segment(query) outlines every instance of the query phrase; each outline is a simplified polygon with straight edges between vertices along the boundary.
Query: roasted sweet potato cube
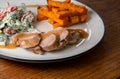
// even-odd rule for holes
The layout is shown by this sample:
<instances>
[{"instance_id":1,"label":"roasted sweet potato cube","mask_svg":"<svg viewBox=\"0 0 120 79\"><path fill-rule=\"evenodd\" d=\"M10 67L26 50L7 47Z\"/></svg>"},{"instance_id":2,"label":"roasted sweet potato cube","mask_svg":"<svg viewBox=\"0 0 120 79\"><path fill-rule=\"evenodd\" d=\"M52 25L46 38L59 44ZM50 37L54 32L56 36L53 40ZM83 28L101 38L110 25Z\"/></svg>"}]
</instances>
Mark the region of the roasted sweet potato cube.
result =
<instances>
[{"instance_id":1,"label":"roasted sweet potato cube","mask_svg":"<svg viewBox=\"0 0 120 79\"><path fill-rule=\"evenodd\" d=\"M56 15L54 12L50 11L47 9L39 8L38 12L39 10L39 13L42 13L42 15L47 17L48 18L52 19L62 25L63 25L67 22L66 21L64 18L60 18L62 19L56 17L55 15Z\"/></svg>"},{"instance_id":2,"label":"roasted sweet potato cube","mask_svg":"<svg viewBox=\"0 0 120 79\"><path fill-rule=\"evenodd\" d=\"M77 11L82 14L82 13L86 14L87 12L87 11L86 7L78 5L73 4L75 3L69 3L57 1L49 0L46 2L48 2L48 6L57 7L71 10L73 11Z\"/></svg>"},{"instance_id":3,"label":"roasted sweet potato cube","mask_svg":"<svg viewBox=\"0 0 120 79\"><path fill-rule=\"evenodd\" d=\"M66 0L63 2L69 3L72 1L70 0Z\"/></svg>"},{"instance_id":4,"label":"roasted sweet potato cube","mask_svg":"<svg viewBox=\"0 0 120 79\"><path fill-rule=\"evenodd\" d=\"M55 21L49 18L48 17L48 22L51 24L57 23Z\"/></svg>"},{"instance_id":5,"label":"roasted sweet potato cube","mask_svg":"<svg viewBox=\"0 0 120 79\"><path fill-rule=\"evenodd\" d=\"M81 14L79 12L75 11L65 10L67 11L62 11L56 12L56 16L59 18L62 18L75 16L80 16Z\"/></svg>"},{"instance_id":6,"label":"roasted sweet potato cube","mask_svg":"<svg viewBox=\"0 0 120 79\"><path fill-rule=\"evenodd\" d=\"M37 15L37 20L39 21L47 19L47 17L40 14Z\"/></svg>"},{"instance_id":7,"label":"roasted sweet potato cube","mask_svg":"<svg viewBox=\"0 0 120 79\"><path fill-rule=\"evenodd\" d=\"M70 17L70 22L73 24L79 23L79 16L72 16L74 17Z\"/></svg>"},{"instance_id":8,"label":"roasted sweet potato cube","mask_svg":"<svg viewBox=\"0 0 120 79\"><path fill-rule=\"evenodd\" d=\"M45 5L43 6L40 7L40 5L37 9L37 20L39 21L47 19L47 17L42 14L41 9L44 8L45 10L46 6Z\"/></svg>"},{"instance_id":9,"label":"roasted sweet potato cube","mask_svg":"<svg viewBox=\"0 0 120 79\"><path fill-rule=\"evenodd\" d=\"M51 24L53 25L53 28L61 27L63 26L58 23Z\"/></svg>"},{"instance_id":10,"label":"roasted sweet potato cube","mask_svg":"<svg viewBox=\"0 0 120 79\"><path fill-rule=\"evenodd\" d=\"M67 25L62 25L57 22L56 22L53 20L49 18L48 21L49 23L53 25L53 28L62 27L66 26Z\"/></svg>"},{"instance_id":11,"label":"roasted sweet potato cube","mask_svg":"<svg viewBox=\"0 0 120 79\"><path fill-rule=\"evenodd\" d=\"M70 9L66 9L57 7L52 7L52 11L56 13L59 12L64 11L68 11Z\"/></svg>"},{"instance_id":12,"label":"roasted sweet potato cube","mask_svg":"<svg viewBox=\"0 0 120 79\"><path fill-rule=\"evenodd\" d=\"M87 19L88 18L87 15L81 15L79 18L80 22L85 22Z\"/></svg>"}]
</instances>

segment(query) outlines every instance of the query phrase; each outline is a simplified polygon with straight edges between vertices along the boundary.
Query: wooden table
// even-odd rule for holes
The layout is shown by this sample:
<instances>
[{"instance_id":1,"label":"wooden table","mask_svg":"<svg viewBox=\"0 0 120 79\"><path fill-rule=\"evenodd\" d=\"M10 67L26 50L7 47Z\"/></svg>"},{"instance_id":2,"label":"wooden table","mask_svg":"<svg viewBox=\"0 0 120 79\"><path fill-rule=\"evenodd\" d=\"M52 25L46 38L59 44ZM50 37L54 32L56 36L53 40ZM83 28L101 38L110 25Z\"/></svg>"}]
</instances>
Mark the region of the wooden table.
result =
<instances>
[{"instance_id":1,"label":"wooden table","mask_svg":"<svg viewBox=\"0 0 120 79\"><path fill-rule=\"evenodd\" d=\"M89 51L84 55L79 57L78 58L63 62L47 64L31 64L16 62L7 60L0 58L0 79L120 79L120 0L78 0L80 1L94 9L102 18L105 24L106 31L103 39L96 47Z\"/></svg>"}]
</instances>

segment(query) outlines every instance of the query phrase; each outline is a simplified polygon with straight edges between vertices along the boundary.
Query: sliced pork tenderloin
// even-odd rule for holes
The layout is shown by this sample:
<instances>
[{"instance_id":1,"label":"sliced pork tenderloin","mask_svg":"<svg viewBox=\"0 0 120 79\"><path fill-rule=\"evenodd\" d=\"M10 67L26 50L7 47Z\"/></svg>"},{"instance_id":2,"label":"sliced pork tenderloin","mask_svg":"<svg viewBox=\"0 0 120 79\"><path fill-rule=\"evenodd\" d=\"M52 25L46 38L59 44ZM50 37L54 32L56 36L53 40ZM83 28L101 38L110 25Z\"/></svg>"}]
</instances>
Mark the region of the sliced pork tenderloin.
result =
<instances>
[{"instance_id":1,"label":"sliced pork tenderloin","mask_svg":"<svg viewBox=\"0 0 120 79\"><path fill-rule=\"evenodd\" d=\"M16 45L16 46L20 46L22 48L27 48L34 47L38 45L41 39L42 38L38 35L40 34L34 33L20 33L18 34L17 34L12 37L11 36L12 43Z\"/></svg>"},{"instance_id":2,"label":"sliced pork tenderloin","mask_svg":"<svg viewBox=\"0 0 120 79\"><path fill-rule=\"evenodd\" d=\"M42 50L40 46L34 46L36 47L29 48L27 49L35 53L36 54L44 54L46 52Z\"/></svg>"}]
</instances>

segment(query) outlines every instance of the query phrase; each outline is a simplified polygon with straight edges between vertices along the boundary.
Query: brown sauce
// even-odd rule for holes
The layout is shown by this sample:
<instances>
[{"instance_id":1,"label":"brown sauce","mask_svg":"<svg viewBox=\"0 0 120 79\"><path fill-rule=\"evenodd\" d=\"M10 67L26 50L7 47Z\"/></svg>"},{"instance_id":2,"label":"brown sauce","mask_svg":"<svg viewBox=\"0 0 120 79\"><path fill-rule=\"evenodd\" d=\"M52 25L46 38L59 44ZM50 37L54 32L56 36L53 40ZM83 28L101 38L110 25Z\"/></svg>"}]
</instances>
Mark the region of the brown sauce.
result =
<instances>
[{"instance_id":1,"label":"brown sauce","mask_svg":"<svg viewBox=\"0 0 120 79\"><path fill-rule=\"evenodd\" d=\"M88 37L88 33L82 30L80 31L81 33L81 38L87 38Z\"/></svg>"},{"instance_id":2,"label":"brown sauce","mask_svg":"<svg viewBox=\"0 0 120 79\"><path fill-rule=\"evenodd\" d=\"M83 38L87 38L88 37L88 33L81 29L67 29L70 31L74 31L72 32L76 31L80 32L80 37Z\"/></svg>"},{"instance_id":3,"label":"brown sauce","mask_svg":"<svg viewBox=\"0 0 120 79\"><path fill-rule=\"evenodd\" d=\"M23 33L24 34L19 34L15 37L18 38L26 38L31 36L32 35L36 35L34 34L39 35L36 33L27 34Z\"/></svg>"},{"instance_id":4,"label":"brown sauce","mask_svg":"<svg viewBox=\"0 0 120 79\"><path fill-rule=\"evenodd\" d=\"M6 49L14 49L18 47L14 44L11 43L10 44L6 44L6 45L0 45L0 48L6 48ZM77 28L76 31L79 31L81 34L80 36L81 36L81 38L87 38L88 37L88 33L83 30L81 30L80 29L78 30ZM21 34L16 37L19 37L19 38L28 37L31 36L32 34ZM75 30L72 30L72 31L75 31ZM71 30L71 29L70 29Z\"/></svg>"},{"instance_id":5,"label":"brown sauce","mask_svg":"<svg viewBox=\"0 0 120 79\"><path fill-rule=\"evenodd\" d=\"M17 46L16 45L11 43L12 44L0 45L0 49L1 48L13 49L17 48Z\"/></svg>"}]
</instances>

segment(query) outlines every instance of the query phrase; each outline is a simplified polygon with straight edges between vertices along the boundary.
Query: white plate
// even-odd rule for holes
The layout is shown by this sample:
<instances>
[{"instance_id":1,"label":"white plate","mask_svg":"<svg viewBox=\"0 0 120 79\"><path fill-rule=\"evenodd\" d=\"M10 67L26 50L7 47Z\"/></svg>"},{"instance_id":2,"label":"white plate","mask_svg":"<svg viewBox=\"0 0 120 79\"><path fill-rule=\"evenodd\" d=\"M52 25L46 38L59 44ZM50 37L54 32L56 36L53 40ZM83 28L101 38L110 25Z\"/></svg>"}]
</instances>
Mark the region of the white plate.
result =
<instances>
[{"instance_id":1,"label":"white plate","mask_svg":"<svg viewBox=\"0 0 120 79\"><path fill-rule=\"evenodd\" d=\"M78 44L76 45L69 46L66 48L62 50L53 52L49 52L49 53L47 52L43 55L35 54L27 50L19 48L15 49L0 49L0 53L1 57L3 57L9 59L18 60L22 61L20 60L27 62L31 61L34 62L36 61L44 63L51 61L61 60L67 58L75 56L87 51L88 50L92 48L99 43L102 38L104 34L104 25L102 20L96 12L87 6L74 0L71 1L74 2L74 3L79 5L83 5L87 7L89 11L89 15L88 13L89 18L87 22L83 24L78 24L71 27L72 28L79 28L83 29L89 33L89 37ZM28 5L31 4L38 4L38 3L42 5L45 4L46 4L46 0L19 0L19 2L15 0L9 0L10 4L13 5L21 5L19 4L24 3ZM41 31L47 31L52 29L50 24L45 20L46 21L43 21L37 24L38 25L40 25L39 28ZM8 1L6 0L0 0L0 6L4 6L4 4ZM36 12L36 9L35 8L31 8L32 11Z\"/></svg>"}]
</instances>

